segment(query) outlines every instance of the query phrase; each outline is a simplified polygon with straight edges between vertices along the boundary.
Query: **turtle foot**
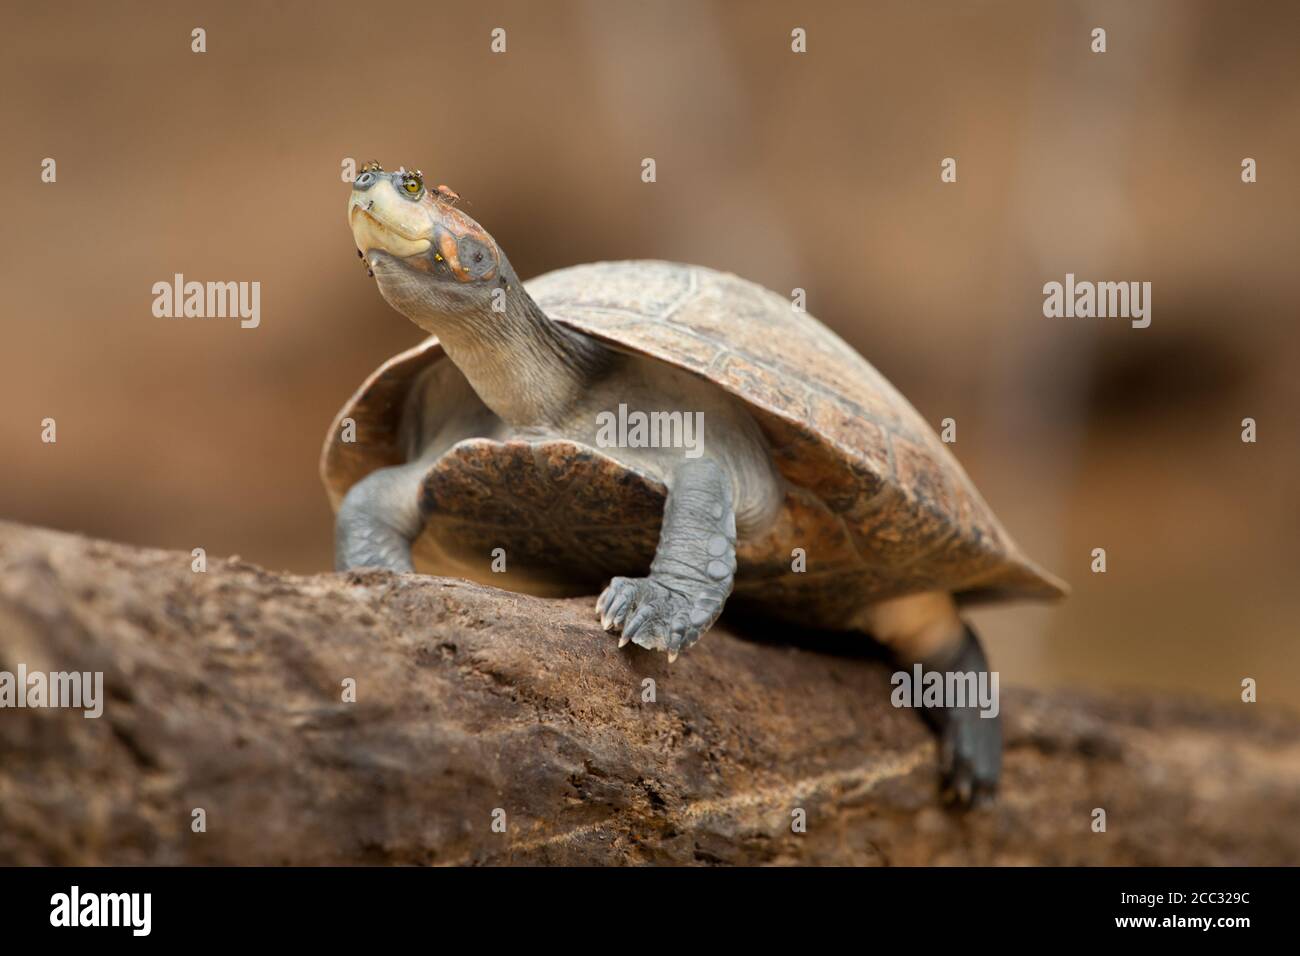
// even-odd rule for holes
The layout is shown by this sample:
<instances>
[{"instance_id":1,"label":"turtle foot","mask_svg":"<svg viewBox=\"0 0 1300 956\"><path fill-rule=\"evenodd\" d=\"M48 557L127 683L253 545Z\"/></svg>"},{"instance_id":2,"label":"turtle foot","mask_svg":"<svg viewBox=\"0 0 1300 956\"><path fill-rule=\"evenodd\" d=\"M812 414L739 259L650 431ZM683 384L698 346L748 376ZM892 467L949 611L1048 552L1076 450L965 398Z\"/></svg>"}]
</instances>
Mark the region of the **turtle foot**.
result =
<instances>
[{"instance_id":1,"label":"turtle foot","mask_svg":"<svg viewBox=\"0 0 1300 956\"><path fill-rule=\"evenodd\" d=\"M599 597L596 607L605 631L621 631L620 648L630 641L645 648L667 652L671 663L681 650L694 644L718 617L723 603L710 592L694 598L665 586L653 577L643 578L615 577Z\"/></svg>"}]
</instances>

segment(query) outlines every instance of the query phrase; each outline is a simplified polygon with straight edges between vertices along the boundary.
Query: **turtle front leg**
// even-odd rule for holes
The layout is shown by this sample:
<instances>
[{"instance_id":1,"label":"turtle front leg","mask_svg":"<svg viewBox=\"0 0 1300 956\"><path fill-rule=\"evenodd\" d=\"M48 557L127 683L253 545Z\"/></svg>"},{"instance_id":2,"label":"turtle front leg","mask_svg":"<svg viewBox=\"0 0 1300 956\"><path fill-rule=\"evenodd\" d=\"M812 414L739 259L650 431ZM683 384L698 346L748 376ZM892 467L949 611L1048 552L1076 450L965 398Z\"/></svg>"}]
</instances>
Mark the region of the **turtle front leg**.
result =
<instances>
[{"instance_id":1,"label":"turtle front leg","mask_svg":"<svg viewBox=\"0 0 1300 956\"><path fill-rule=\"evenodd\" d=\"M378 469L351 487L340 504L335 525L335 565L338 571L370 566L400 572L413 572L411 545L422 529L424 522L419 507L419 490L422 477L427 470L427 464L417 463Z\"/></svg>"},{"instance_id":2,"label":"turtle front leg","mask_svg":"<svg viewBox=\"0 0 1300 956\"><path fill-rule=\"evenodd\" d=\"M693 645L717 619L732 589L736 567L736 529L732 488L729 475L717 462L709 459L686 460L675 470L664 513L660 538L648 578L615 577L597 600L597 610L606 631L621 631L620 648L631 640L642 647L667 651L671 663L682 649Z\"/></svg>"}]
</instances>

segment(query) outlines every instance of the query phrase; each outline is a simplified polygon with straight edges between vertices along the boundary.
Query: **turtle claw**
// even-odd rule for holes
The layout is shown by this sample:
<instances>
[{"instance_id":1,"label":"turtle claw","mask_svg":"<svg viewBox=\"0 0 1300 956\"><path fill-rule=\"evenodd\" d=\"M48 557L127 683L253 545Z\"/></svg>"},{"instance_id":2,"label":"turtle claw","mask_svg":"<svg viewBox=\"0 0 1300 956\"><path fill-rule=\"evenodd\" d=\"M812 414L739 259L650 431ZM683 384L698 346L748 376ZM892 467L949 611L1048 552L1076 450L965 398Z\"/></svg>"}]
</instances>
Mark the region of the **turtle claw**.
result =
<instances>
[{"instance_id":1,"label":"turtle claw","mask_svg":"<svg viewBox=\"0 0 1300 956\"><path fill-rule=\"evenodd\" d=\"M641 631L649 626L654 613L652 605L648 604L638 605L631 619L624 627L623 632L624 636L634 640ZM647 638L651 638L651 634L647 633ZM645 646L642 641L636 642Z\"/></svg>"},{"instance_id":2,"label":"turtle claw","mask_svg":"<svg viewBox=\"0 0 1300 956\"><path fill-rule=\"evenodd\" d=\"M615 629L615 624L611 614L605 609L598 609L600 612L600 620L603 631L610 632Z\"/></svg>"},{"instance_id":3,"label":"turtle claw","mask_svg":"<svg viewBox=\"0 0 1300 956\"><path fill-rule=\"evenodd\" d=\"M616 577L597 599L596 608L605 631L620 631L619 648L631 642L648 649L666 651L670 662L676 660L681 651L695 643L716 617L720 609L719 602L705 598L696 600L660 583L653 578L630 578Z\"/></svg>"},{"instance_id":4,"label":"turtle claw","mask_svg":"<svg viewBox=\"0 0 1300 956\"><path fill-rule=\"evenodd\" d=\"M611 632L622 627L627 612L631 609L635 593L627 588L618 585L627 579L616 578L600 596L597 602L597 608L604 631Z\"/></svg>"}]
</instances>

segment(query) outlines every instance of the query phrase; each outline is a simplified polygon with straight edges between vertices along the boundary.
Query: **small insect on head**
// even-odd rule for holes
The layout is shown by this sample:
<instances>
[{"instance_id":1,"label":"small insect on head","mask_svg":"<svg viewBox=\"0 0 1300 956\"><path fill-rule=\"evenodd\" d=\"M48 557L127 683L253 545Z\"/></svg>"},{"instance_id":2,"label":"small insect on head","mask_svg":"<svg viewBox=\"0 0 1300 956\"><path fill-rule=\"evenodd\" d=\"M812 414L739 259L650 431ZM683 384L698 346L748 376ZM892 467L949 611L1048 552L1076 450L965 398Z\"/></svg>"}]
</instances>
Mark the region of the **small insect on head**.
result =
<instances>
[{"instance_id":1,"label":"small insect on head","mask_svg":"<svg viewBox=\"0 0 1300 956\"><path fill-rule=\"evenodd\" d=\"M461 199L460 195L445 184L440 184L435 187L434 191L439 199L452 204L457 203Z\"/></svg>"}]
</instances>

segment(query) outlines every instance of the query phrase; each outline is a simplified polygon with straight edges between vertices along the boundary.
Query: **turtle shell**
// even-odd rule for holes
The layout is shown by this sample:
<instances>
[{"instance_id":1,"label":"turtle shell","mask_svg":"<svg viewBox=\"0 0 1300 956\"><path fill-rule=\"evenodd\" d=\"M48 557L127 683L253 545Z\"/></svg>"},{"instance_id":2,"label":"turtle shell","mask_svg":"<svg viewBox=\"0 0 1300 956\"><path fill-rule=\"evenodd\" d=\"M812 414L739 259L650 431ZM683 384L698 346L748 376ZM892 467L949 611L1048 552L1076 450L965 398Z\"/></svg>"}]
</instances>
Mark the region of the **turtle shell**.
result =
<instances>
[{"instance_id":1,"label":"turtle shell","mask_svg":"<svg viewBox=\"0 0 1300 956\"><path fill-rule=\"evenodd\" d=\"M783 511L763 536L740 541L734 602L799 609L801 619L829 626L845 623L868 601L925 590L947 590L963 601L1012 598L1053 598L1065 594L1065 585L1024 557L944 444L901 394L859 354L814 318L793 309L789 300L740 277L700 267L653 261L584 264L546 274L527 283L528 291L550 318L626 351L641 353L694 373L745 401L768 440L774 461L790 485ZM433 338L381 365L346 405L327 436L321 473L334 507L353 483L374 469L408 460L399 427L407 394L420 374L446 357ZM791 573L792 548L808 548L806 571ZM356 421L356 440L339 441L341 420L350 417ZM548 450L549 457L563 456L562 445ZM603 467L603 481L615 480Z\"/></svg>"}]
</instances>

